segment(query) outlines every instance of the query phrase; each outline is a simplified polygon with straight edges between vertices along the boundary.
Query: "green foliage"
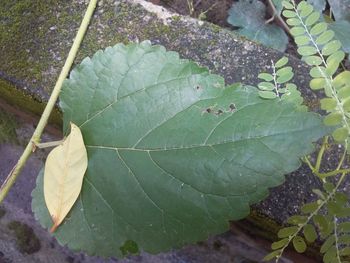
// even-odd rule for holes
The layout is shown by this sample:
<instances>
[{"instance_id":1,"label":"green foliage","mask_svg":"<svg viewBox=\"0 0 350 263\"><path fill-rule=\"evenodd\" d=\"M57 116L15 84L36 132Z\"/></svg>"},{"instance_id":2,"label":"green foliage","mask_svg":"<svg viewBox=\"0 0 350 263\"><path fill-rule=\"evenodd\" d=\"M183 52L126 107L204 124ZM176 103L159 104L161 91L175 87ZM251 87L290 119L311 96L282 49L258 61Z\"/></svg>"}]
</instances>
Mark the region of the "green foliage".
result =
<instances>
[{"instance_id":1,"label":"green foliage","mask_svg":"<svg viewBox=\"0 0 350 263\"><path fill-rule=\"evenodd\" d=\"M278 26L265 23L265 19L266 7L261 1L257 0L239 0L238 2L234 2L229 12L229 16L227 22L236 27L241 28L235 31L251 40L259 42L266 46L271 47L283 51L286 49L288 42L288 38L284 31ZM279 0L274 1L277 6L277 11L282 9L279 9L281 1Z\"/></svg>"},{"instance_id":2,"label":"green foliage","mask_svg":"<svg viewBox=\"0 0 350 263\"><path fill-rule=\"evenodd\" d=\"M328 0L329 3L336 21L341 21L341 20L350 22L350 0Z\"/></svg>"},{"instance_id":3,"label":"green foliage","mask_svg":"<svg viewBox=\"0 0 350 263\"><path fill-rule=\"evenodd\" d=\"M329 132L317 114L298 111L295 105L285 100L267 100L260 98L256 88L238 84L225 87L223 79L187 60L181 60L176 52L166 52L164 48L144 43L125 46L120 44L96 53L92 59L87 58L71 73L62 90L60 101L64 116L64 130L72 122L80 127L88 153L89 162L80 196L64 222L54 234L61 244L65 244L73 250L83 250L90 254L119 257L140 250L155 253L167 250L205 239L210 235L221 233L229 229L229 220L242 218L249 214L249 206L268 196L267 188L283 183L284 175L300 167L299 158L311 152L313 148L311 143ZM43 191L43 176L40 172L33 195L33 211L43 226L50 227L52 223L44 202ZM283 66L283 60L276 63L282 73L277 78L289 74L290 70ZM284 79L276 82L283 84L288 80ZM301 242L296 240L297 247L302 246Z\"/></svg>"},{"instance_id":4,"label":"green foliage","mask_svg":"<svg viewBox=\"0 0 350 263\"><path fill-rule=\"evenodd\" d=\"M291 33L299 38L296 42L298 45L298 52L303 58L306 63L313 67L310 72L312 79L310 83L311 90L323 90L328 98L321 101L321 108L329 113L324 120L326 125L335 126L339 127L333 132L333 138L340 143L346 144L348 140L350 132L350 123L349 119L350 113L350 108L348 105L350 102L350 97L347 91L350 87L349 85L350 77L350 72L346 71L336 75L337 70L345 55L340 49L342 45L338 40L334 40L334 32L328 28L327 24L323 22L318 22L320 16L319 12L313 10L313 6L303 1L296 6L292 1L292 6L282 12L289 18L292 14L299 19L300 26L292 26Z\"/></svg>"},{"instance_id":5,"label":"green foliage","mask_svg":"<svg viewBox=\"0 0 350 263\"><path fill-rule=\"evenodd\" d=\"M349 39L350 31L350 0L328 0L330 7L330 16L324 14L321 18L322 21L325 21L325 24L328 24L329 29L330 29L335 33L334 38L338 40L342 43L342 48L344 52L349 53L350 51L350 37ZM320 12L324 11L326 4L326 0L308 0L307 3L311 4L315 10ZM336 21L333 21L333 16Z\"/></svg>"},{"instance_id":6,"label":"green foliage","mask_svg":"<svg viewBox=\"0 0 350 263\"><path fill-rule=\"evenodd\" d=\"M289 62L287 57L283 57L275 63L271 60L272 73L266 73L268 72L260 73L258 76L259 79L264 80L258 84L259 92L259 96L264 99L273 99L278 98L285 101L295 104L300 111L306 111L307 109L304 105L300 105L303 103L303 99L295 84L288 82L293 78L294 74L291 67L285 65Z\"/></svg>"},{"instance_id":7,"label":"green foliage","mask_svg":"<svg viewBox=\"0 0 350 263\"><path fill-rule=\"evenodd\" d=\"M350 23L349 21L341 20L342 21L337 21L329 24L329 28L333 31L335 32L335 38L337 39L341 42L343 49L346 53L350 53Z\"/></svg>"},{"instance_id":8,"label":"green foliage","mask_svg":"<svg viewBox=\"0 0 350 263\"><path fill-rule=\"evenodd\" d=\"M295 215L286 220L289 225L279 231L278 236L281 240L274 242L271 246L273 250L265 259L276 259L276 263L280 259L286 247L292 243L296 251L300 253L304 252L308 245L320 238L324 241L320 249L325 263L332 262L347 262L349 253L350 235L348 234L350 227L348 220L350 216L349 196L340 191L340 186L349 170L340 171L347 154L349 137L350 95L350 71L339 72L339 66L346 54L341 50L343 44L338 40L334 39L334 32L328 29L328 24L320 20L320 13L314 10L312 5L304 1L296 5L294 1L283 2L285 9L282 13L286 18L286 22L292 27L291 32L298 47L298 52L306 63L311 66L310 74L312 78L310 85L311 90L322 90L326 96L320 102L321 108L328 114L324 119L325 125L335 126L332 136L335 141L344 145L344 152L336 169L327 173L319 173L323 154L328 144L328 138L325 139L320 149L315 166L311 164L307 157L305 159L314 174L324 181L323 189L314 189L313 192L318 200L304 204L300 209L302 215ZM336 179L336 185L331 180L327 182L325 178L339 174L342 175Z\"/></svg>"},{"instance_id":9,"label":"green foliage","mask_svg":"<svg viewBox=\"0 0 350 263\"><path fill-rule=\"evenodd\" d=\"M271 244L273 251L264 259L266 260L275 258L278 261L286 248L291 242L297 252L302 253L306 251L307 245L314 242L319 238L325 240L319 251L323 254L323 260L325 263L330 262L345 262L346 258L349 254L350 234L350 222L346 221L344 222L339 220L350 217L350 201L347 196L339 191L340 182L336 186L329 182L325 182L322 190L317 188L314 191L320 198L313 202L305 204L301 207L302 216L296 215L290 217L286 222L292 225L279 230L278 237L282 239Z\"/></svg>"}]
</instances>

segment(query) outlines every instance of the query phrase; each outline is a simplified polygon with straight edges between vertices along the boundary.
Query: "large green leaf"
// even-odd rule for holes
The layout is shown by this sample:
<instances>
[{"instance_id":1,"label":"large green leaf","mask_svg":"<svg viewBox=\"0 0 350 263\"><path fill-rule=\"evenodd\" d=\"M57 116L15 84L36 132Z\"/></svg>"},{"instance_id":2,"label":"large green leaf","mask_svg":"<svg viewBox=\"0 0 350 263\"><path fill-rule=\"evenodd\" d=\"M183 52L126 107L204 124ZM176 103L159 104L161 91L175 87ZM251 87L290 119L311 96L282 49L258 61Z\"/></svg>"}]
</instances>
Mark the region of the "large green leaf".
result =
<instances>
[{"instance_id":1,"label":"large green leaf","mask_svg":"<svg viewBox=\"0 0 350 263\"><path fill-rule=\"evenodd\" d=\"M334 16L336 21L346 20L346 21L350 22L350 0L328 0L329 3L331 8L332 8L332 12Z\"/></svg>"},{"instance_id":2,"label":"large green leaf","mask_svg":"<svg viewBox=\"0 0 350 263\"><path fill-rule=\"evenodd\" d=\"M343 20L341 21L337 21L329 24L329 28L335 32L335 38L339 40L342 44L343 49L346 53L350 53L350 22Z\"/></svg>"},{"instance_id":3,"label":"large green leaf","mask_svg":"<svg viewBox=\"0 0 350 263\"><path fill-rule=\"evenodd\" d=\"M288 38L284 31L279 27L275 25L265 23L265 17L266 7L261 1L257 0L239 0L238 2L234 2L231 7L229 11L229 17L227 18L227 22L236 27L240 28L236 32L250 39L260 43L264 45L281 51L285 51L288 43ZM281 9L281 1L275 0L274 2L276 6L278 14L280 13Z\"/></svg>"},{"instance_id":4,"label":"large green leaf","mask_svg":"<svg viewBox=\"0 0 350 263\"><path fill-rule=\"evenodd\" d=\"M182 246L228 230L230 220L241 219L249 214L249 205L265 198L268 194L268 189L283 182L284 176L300 166L299 158L313 151L312 142L327 133L318 114L297 111L295 106L280 100L265 100L260 98L256 87L232 85L225 88L223 79L189 61L179 59L177 52L168 52L162 47L144 43L125 46L120 44L97 52L92 59L87 58L71 73L70 79L66 81L60 99L64 117L65 130L71 121L80 126L88 152L89 163L80 197L64 222L54 234L59 241L74 250L83 250L91 254L106 256L122 256L125 251L135 251L136 245L144 251L155 253ZM44 202L42 186L44 176L40 173L33 195L33 210L43 226L50 227L52 223Z\"/></svg>"}]
</instances>

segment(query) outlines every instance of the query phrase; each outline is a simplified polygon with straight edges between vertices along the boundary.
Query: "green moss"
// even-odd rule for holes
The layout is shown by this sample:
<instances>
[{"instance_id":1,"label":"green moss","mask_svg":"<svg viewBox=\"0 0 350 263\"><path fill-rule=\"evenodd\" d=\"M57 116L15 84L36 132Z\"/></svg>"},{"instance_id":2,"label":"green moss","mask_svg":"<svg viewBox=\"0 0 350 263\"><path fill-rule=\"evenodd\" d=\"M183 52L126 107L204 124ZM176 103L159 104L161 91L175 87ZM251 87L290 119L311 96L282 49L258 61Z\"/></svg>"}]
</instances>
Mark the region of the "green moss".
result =
<instances>
[{"instance_id":1,"label":"green moss","mask_svg":"<svg viewBox=\"0 0 350 263\"><path fill-rule=\"evenodd\" d=\"M75 31L65 30L79 24L82 15L79 11L79 6L74 6L74 13L69 5L64 6L59 4L54 0L43 1L39 0L23 0L21 1L7 1L2 4L0 8L0 56L3 62L0 66L0 70L12 78L20 81L22 86L29 85L31 89L42 89L49 93L52 90L55 79L49 77L51 73L56 76L55 69L59 69L63 64L64 58L68 52L69 45L65 45L73 38ZM58 13L56 9L60 9Z\"/></svg>"},{"instance_id":2,"label":"green moss","mask_svg":"<svg viewBox=\"0 0 350 263\"><path fill-rule=\"evenodd\" d=\"M22 253L31 254L32 254L40 250L41 246L40 241L33 231L33 229L26 224L22 223L18 221L13 221L8 224L9 229L14 231L16 239L16 242L19 249Z\"/></svg>"},{"instance_id":3,"label":"green moss","mask_svg":"<svg viewBox=\"0 0 350 263\"><path fill-rule=\"evenodd\" d=\"M27 111L31 112L39 116L41 115L45 107L45 103L38 100L38 99L31 96L16 88L16 86L11 84L6 81L0 79L0 97L9 103L13 105L19 106L23 109ZM49 123L55 124L61 126L62 124L62 114L56 107L50 115Z\"/></svg>"},{"instance_id":4,"label":"green moss","mask_svg":"<svg viewBox=\"0 0 350 263\"><path fill-rule=\"evenodd\" d=\"M7 142L12 142L17 140L16 133L16 131L17 123L13 117L4 111L0 109L0 143Z\"/></svg>"},{"instance_id":5,"label":"green moss","mask_svg":"<svg viewBox=\"0 0 350 263\"><path fill-rule=\"evenodd\" d=\"M177 15L173 16L172 15L172 20L173 22L177 22L181 20L181 17Z\"/></svg>"},{"instance_id":6,"label":"green moss","mask_svg":"<svg viewBox=\"0 0 350 263\"><path fill-rule=\"evenodd\" d=\"M208 23L209 26L211 30L215 33L217 33L221 31L223 29L219 26L214 24Z\"/></svg>"}]
</instances>

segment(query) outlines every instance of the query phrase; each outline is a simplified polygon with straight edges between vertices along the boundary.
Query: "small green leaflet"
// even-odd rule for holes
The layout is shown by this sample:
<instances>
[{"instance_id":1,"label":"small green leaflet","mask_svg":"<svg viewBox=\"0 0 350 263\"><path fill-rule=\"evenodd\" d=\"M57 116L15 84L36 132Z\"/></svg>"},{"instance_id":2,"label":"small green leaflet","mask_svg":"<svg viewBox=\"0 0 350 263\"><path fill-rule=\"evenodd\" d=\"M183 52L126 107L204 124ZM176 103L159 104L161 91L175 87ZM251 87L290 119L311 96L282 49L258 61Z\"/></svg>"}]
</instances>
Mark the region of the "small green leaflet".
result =
<instances>
[{"instance_id":1,"label":"small green leaflet","mask_svg":"<svg viewBox=\"0 0 350 263\"><path fill-rule=\"evenodd\" d=\"M177 53L166 51L163 47L153 46L148 42L126 46L119 44L96 53L92 59L87 58L71 72L69 80L65 81L60 100L64 118L64 131L72 121L80 127L88 153L88 167L85 175L81 194L67 217L54 235L61 244L66 244L71 250L82 250L92 255L121 257L128 253L135 253L137 248L150 253L158 253L206 239L210 236L229 230L229 220L241 219L249 214L249 205L264 199L268 194L268 188L282 184L285 174L295 171L300 165L299 159L313 151L312 143L330 131L322 124L322 119L318 114L297 111L294 104L279 100L265 100L260 98L256 88L238 84L225 87L223 78L212 74L190 61L180 59ZM44 227L50 227L51 220L44 203L42 184L43 180L41 172L37 180L37 186L33 193L33 210L36 217Z\"/></svg>"}]
</instances>

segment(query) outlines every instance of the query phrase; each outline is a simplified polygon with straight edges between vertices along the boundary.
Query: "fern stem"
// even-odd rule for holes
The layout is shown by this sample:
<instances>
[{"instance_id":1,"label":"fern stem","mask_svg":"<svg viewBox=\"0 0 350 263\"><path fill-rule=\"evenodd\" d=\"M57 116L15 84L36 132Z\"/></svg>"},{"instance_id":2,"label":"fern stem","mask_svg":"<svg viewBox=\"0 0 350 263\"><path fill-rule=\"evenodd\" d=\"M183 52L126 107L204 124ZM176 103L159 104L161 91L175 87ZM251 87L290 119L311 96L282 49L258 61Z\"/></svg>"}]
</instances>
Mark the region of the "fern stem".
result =
<instances>
[{"instance_id":1,"label":"fern stem","mask_svg":"<svg viewBox=\"0 0 350 263\"><path fill-rule=\"evenodd\" d=\"M315 173L315 168L311 163L311 162L307 156L306 155L303 159L303 160L308 166L312 172L313 173Z\"/></svg>"},{"instance_id":2,"label":"fern stem","mask_svg":"<svg viewBox=\"0 0 350 263\"><path fill-rule=\"evenodd\" d=\"M272 59L271 62L273 71L273 75L272 73L273 77L274 85L277 97L281 97L279 95L278 88L278 84L276 78L277 74L276 76L276 70L275 65Z\"/></svg>"},{"instance_id":3,"label":"fern stem","mask_svg":"<svg viewBox=\"0 0 350 263\"><path fill-rule=\"evenodd\" d=\"M265 22L267 24L271 22L276 18L281 25L285 32L291 36L290 29L289 27L278 13L274 4L272 0L268 0L267 2L268 4L271 8L273 13L272 17Z\"/></svg>"},{"instance_id":4,"label":"fern stem","mask_svg":"<svg viewBox=\"0 0 350 263\"><path fill-rule=\"evenodd\" d=\"M336 170L329 172L325 173L321 173L315 174L322 179L324 179L328 177L343 173L347 174L350 173L350 169L338 169L340 170Z\"/></svg>"},{"instance_id":5,"label":"fern stem","mask_svg":"<svg viewBox=\"0 0 350 263\"><path fill-rule=\"evenodd\" d=\"M345 146L344 151L337 167L336 170L340 170L340 169L342 166L344 161L347 154L347 146L348 144L346 139L345 144Z\"/></svg>"},{"instance_id":6,"label":"fern stem","mask_svg":"<svg viewBox=\"0 0 350 263\"><path fill-rule=\"evenodd\" d=\"M78 31L65 63L56 82L55 86L52 92L47 104L36 128L30 140L21 156L14 167L9 174L6 179L3 183L0 189L0 203L2 202L15 182L32 152L36 151L35 150L35 145L39 143L41 136L46 125L57 100L62 87L63 82L67 77L70 69L73 63L80 46L92 17L94 11L96 7L98 0L90 0L90 1Z\"/></svg>"},{"instance_id":7,"label":"fern stem","mask_svg":"<svg viewBox=\"0 0 350 263\"><path fill-rule=\"evenodd\" d=\"M315 166L315 170L314 172L315 174L319 174L320 167L322 162L322 160L326 147L328 143L328 136L325 136L319 152L317 158Z\"/></svg>"}]
</instances>

